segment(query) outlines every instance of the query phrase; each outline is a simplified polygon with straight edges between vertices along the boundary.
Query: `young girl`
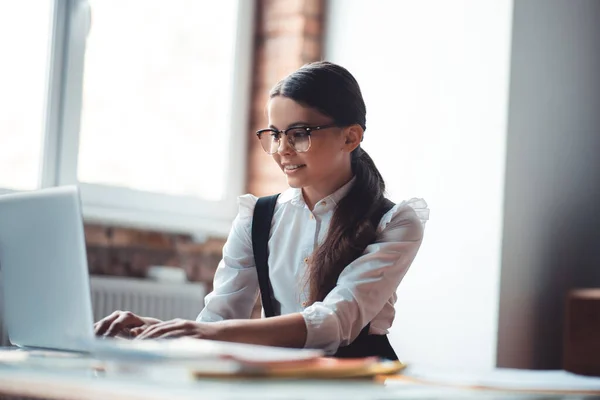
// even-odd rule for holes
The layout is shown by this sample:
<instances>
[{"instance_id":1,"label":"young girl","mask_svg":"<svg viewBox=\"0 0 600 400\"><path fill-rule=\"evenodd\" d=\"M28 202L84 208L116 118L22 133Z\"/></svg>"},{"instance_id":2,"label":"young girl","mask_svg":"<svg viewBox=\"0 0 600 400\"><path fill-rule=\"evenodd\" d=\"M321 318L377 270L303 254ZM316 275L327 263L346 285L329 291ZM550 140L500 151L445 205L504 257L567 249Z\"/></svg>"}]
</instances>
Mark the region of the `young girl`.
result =
<instances>
[{"instance_id":1,"label":"young girl","mask_svg":"<svg viewBox=\"0 0 600 400\"><path fill-rule=\"evenodd\" d=\"M336 357L360 357L374 355L395 360L396 356L386 336L394 318L395 292L417 253L422 241L424 225L430 211L422 199L412 199L395 205L384 197L385 185L381 175L368 155L360 146L366 127L366 109L358 83L345 68L328 62L317 62L304 66L281 81L271 90L268 106L269 127L258 131L257 137L266 153L272 156L287 178L290 188L278 196L259 199L251 195L240 196L239 211L223 250L223 258L216 271L213 291L205 298L205 306L195 321L175 320L163 322L119 310L95 324L96 334L109 336L126 333L141 339L189 336L199 338L287 347L319 348ZM259 289L266 318L249 320Z\"/></svg>"}]
</instances>

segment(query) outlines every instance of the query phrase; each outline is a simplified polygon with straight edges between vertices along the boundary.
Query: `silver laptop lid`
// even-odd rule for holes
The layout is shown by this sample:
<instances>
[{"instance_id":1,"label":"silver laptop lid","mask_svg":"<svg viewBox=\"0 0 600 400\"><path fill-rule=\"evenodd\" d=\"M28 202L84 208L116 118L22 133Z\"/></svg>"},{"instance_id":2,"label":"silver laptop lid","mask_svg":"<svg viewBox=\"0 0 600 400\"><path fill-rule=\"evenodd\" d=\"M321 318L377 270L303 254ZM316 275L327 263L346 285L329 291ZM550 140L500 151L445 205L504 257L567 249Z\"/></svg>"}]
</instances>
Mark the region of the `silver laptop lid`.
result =
<instances>
[{"instance_id":1,"label":"silver laptop lid","mask_svg":"<svg viewBox=\"0 0 600 400\"><path fill-rule=\"evenodd\" d=\"M0 196L0 279L3 289L4 320L11 343L20 346L85 351L93 335L93 322L84 234L79 194L75 185Z\"/></svg>"}]
</instances>

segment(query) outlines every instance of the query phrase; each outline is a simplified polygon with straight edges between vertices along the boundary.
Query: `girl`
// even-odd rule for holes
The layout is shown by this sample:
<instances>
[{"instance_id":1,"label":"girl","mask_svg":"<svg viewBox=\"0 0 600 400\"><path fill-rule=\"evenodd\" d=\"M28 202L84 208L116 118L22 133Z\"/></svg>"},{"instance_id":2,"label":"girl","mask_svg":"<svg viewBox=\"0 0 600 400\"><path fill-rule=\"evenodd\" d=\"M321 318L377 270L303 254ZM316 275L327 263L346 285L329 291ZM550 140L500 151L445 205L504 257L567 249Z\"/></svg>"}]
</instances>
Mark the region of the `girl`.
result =
<instances>
[{"instance_id":1,"label":"girl","mask_svg":"<svg viewBox=\"0 0 600 400\"><path fill-rule=\"evenodd\" d=\"M266 153L272 156L287 178L290 188L280 195L259 199L251 195L240 196L239 211L223 250L223 256L214 278L214 290L205 298L205 306L195 321L175 320L163 322L119 310L95 324L96 334L111 336L126 332L141 339L189 336L199 338L287 347L321 348L329 355L341 357L378 356L394 360L398 359L386 336L394 318L395 292L417 253L422 241L424 225L430 211L422 199L412 199L395 205L384 197L385 184L373 161L360 146L366 127L366 109L358 83L345 68L328 62L317 62L304 66L281 81L271 90L268 106L269 127L258 131L257 137ZM266 318L249 320L259 289Z\"/></svg>"}]
</instances>

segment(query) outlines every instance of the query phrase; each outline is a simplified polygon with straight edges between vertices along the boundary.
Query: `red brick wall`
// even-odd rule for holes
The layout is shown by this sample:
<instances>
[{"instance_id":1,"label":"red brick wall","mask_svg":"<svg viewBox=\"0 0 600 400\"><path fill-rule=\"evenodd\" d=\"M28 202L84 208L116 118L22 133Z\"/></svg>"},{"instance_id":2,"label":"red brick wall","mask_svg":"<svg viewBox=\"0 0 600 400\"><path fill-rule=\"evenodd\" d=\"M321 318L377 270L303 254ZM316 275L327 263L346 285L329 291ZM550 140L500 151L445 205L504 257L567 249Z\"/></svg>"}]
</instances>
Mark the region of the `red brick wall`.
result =
<instances>
[{"instance_id":1,"label":"red brick wall","mask_svg":"<svg viewBox=\"0 0 600 400\"><path fill-rule=\"evenodd\" d=\"M211 289L214 272L221 258L225 238L213 238L201 244L194 243L188 235L180 235L118 227L114 227L86 224L85 231L88 262L90 273L97 275L105 275L139 277L145 277L148 267L155 265L183 268L189 281L203 282Z\"/></svg>"},{"instance_id":2,"label":"red brick wall","mask_svg":"<svg viewBox=\"0 0 600 400\"><path fill-rule=\"evenodd\" d=\"M259 196L279 192L287 188L285 178L270 156L264 153L254 134L256 130L266 126L268 122L265 113L269 90L282 78L304 64L321 59L324 4L324 0L258 0L255 36L255 51L250 124L249 131L247 191ZM221 258L224 238L214 238L203 244L196 244L187 236L115 227L108 227L88 224L85 228L90 271L94 274L143 277L150 265L164 265L184 268L189 280L203 282L211 289L214 272Z\"/></svg>"},{"instance_id":3,"label":"red brick wall","mask_svg":"<svg viewBox=\"0 0 600 400\"><path fill-rule=\"evenodd\" d=\"M254 132L267 126L266 106L270 89L285 76L306 63L320 60L322 56L322 41L324 6L324 0L258 0L258 4L255 40L254 79L252 93L252 108L248 158L247 191L258 196L276 193L286 189L287 185L283 174L270 157L262 150Z\"/></svg>"}]
</instances>

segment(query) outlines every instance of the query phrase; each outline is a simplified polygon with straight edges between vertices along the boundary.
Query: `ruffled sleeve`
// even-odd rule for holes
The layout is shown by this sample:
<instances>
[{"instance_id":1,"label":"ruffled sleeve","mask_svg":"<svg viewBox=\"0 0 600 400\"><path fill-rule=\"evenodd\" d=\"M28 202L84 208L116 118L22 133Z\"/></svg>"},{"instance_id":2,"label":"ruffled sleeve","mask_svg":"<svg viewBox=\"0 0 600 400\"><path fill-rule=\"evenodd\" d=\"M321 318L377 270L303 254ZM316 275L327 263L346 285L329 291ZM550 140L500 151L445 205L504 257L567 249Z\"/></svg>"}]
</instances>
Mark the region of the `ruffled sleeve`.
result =
<instances>
[{"instance_id":1,"label":"ruffled sleeve","mask_svg":"<svg viewBox=\"0 0 600 400\"><path fill-rule=\"evenodd\" d=\"M420 222L422 227L424 227L429 218L430 211L425 200L420 198L412 198L397 204L382 217L378 226L378 232L383 232L391 221L397 219L397 215L403 215L414 219L415 217Z\"/></svg>"},{"instance_id":2,"label":"ruffled sleeve","mask_svg":"<svg viewBox=\"0 0 600 400\"><path fill-rule=\"evenodd\" d=\"M246 219L248 218L252 219L253 214L258 198L255 196L250 194L246 194L238 197L238 207L239 205L238 213L238 217L242 219Z\"/></svg>"},{"instance_id":3,"label":"ruffled sleeve","mask_svg":"<svg viewBox=\"0 0 600 400\"><path fill-rule=\"evenodd\" d=\"M252 248L251 229L253 213L257 200L255 196L247 194L238 198L239 210L223 249L223 257L216 270L213 283L213 291L205 297L205 306L197 318L197 322L211 322L229 319L241 319L250 318L252 310L257 298L258 290L258 282Z\"/></svg>"}]
</instances>

